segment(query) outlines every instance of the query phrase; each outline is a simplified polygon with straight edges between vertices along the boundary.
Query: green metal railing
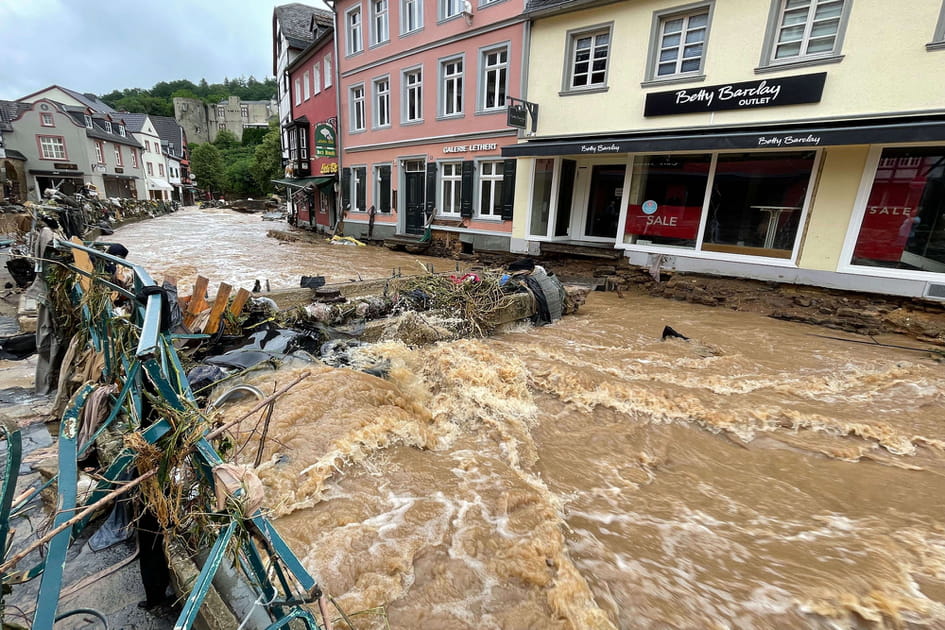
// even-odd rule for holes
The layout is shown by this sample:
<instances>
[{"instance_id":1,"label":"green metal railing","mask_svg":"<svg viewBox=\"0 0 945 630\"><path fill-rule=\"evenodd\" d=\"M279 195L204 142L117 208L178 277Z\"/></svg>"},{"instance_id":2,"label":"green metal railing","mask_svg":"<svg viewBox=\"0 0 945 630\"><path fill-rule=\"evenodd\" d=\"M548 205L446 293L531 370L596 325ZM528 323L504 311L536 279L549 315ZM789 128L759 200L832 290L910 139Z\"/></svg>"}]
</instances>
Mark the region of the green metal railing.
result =
<instances>
[{"instance_id":1,"label":"green metal railing","mask_svg":"<svg viewBox=\"0 0 945 630\"><path fill-rule=\"evenodd\" d=\"M14 503L14 491L21 458L20 432L2 429L8 445L0 494L0 582L12 585L42 576L32 628L36 630L51 630L56 619L68 546L90 522L92 512L78 518L86 508L107 499L128 477L122 474L135 465L135 451L125 448L109 466L86 499L77 501L78 462L98 437L123 413L142 422L138 434L152 445L174 430L172 420L162 417L145 418L145 392L157 393L170 408L184 412L197 406L174 345L175 339L201 337L193 335L176 335L162 328L162 302L168 297L152 288L158 286L142 267L85 245L57 240L57 249L84 252L92 260L95 272L62 262L70 271L126 298L132 306L129 321L138 331L137 347L132 350L119 348L110 334L113 315L111 308L95 314L82 301L82 289L76 281L72 301L80 309L89 344L104 356L103 384L118 383L120 391L110 397L111 409L101 426L85 443L78 444L79 418L86 400L100 384L87 383L78 388L61 420L58 441L57 507L50 538L43 559L27 570L10 571L19 559L8 559L10 520L38 495L38 489ZM224 512L214 512L214 519L219 525L214 544L182 608L174 629L191 629L213 580L229 549L237 551L237 565L273 621L269 628L298 627L321 630L313 614L304 606L323 597L319 587L265 515L258 510L248 516L229 506ZM191 445L194 467L202 473L201 480L213 491L212 468L224 461L208 438L210 427ZM108 263L131 269L134 285L128 289L109 280L101 270ZM278 587L269 579L272 574L278 581Z\"/></svg>"}]
</instances>

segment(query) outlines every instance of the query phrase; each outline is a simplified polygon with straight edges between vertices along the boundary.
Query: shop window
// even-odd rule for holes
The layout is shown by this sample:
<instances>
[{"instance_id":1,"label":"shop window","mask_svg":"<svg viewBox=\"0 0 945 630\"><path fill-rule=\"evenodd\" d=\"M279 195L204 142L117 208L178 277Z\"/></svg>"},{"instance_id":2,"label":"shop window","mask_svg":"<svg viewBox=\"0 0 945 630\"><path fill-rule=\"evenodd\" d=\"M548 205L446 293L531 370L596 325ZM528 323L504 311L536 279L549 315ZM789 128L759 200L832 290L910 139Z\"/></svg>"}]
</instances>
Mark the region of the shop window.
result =
<instances>
[{"instance_id":1,"label":"shop window","mask_svg":"<svg viewBox=\"0 0 945 630\"><path fill-rule=\"evenodd\" d=\"M479 165L480 176L479 205L479 215L487 218L500 218L502 213L502 190L504 161L482 161Z\"/></svg>"},{"instance_id":2,"label":"shop window","mask_svg":"<svg viewBox=\"0 0 945 630\"><path fill-rule=\"evenodd\" d=\"M858 234L852 261L856 265L928 271L945 273L945 147L884 149L874 179Z\"/></svg>"},{"instance_id":3,"label":"shop window","mask_svg":"<svg viewBox=\"0 0 945 630\"><path fill-rule=\"evenodd\" d=\"M535 164L535 170L532 197L530 228L530 234L536 236L547 236L550 218L552 185L554 176L554 159L536 159Z\"/></svg>"},{"instance_id":4,"label":"shop window","mask_svg":"<svg viewBox=\"0 0 945 630\"><path fill-rule=\"evenodd\" d=\"M755 153L721 154L718 158L708 205L708 212L703 238L702 250L786 258L790 258L794 245L816 154L810 152Z\"/></svg>"},{"instance_id":5,"label":"shop window","mask_svg":"<svg viewBox=\"0 0 945 630\"><path fill-rule=\"evenodd\" d=\"M777 66L799 62L808 63L839 61L844 30L850 7L850 0L773 0L772 11L766 38L761 66Z\"/></svg>"},{"instance_id":6,"label":"shop window","mask_svg":"<svg viewBox=\"0 0 945 630\"><path fill-rule=\"evenodd\" d=\"M569 34L569 42L565 91L573 91L593 89L606 87L607 73L610 46L611 28L607 27L593 30Z\"/></svg>"},{"instance_id":7,"label":"shop window","mask_svg":"<svg viewBox=\"0 0 945 630\"><path fill-rule=\"evenodd\" d=\"M461 162L449 162L442 164L441 187L441 195L440 212L443 214L460 214L462 197L462 179Z\"/></svg>"},{"instance_id":8,"label":"shop window","mask_svg":"<svg viewBox=\"0 0 945 630\"><path fill-rule=\"evenodd\" d=\"M695 247L707 189L711 162L711 154L696 155L642 155L634 158L628 203L624 242L642 245L666 245L691 248Z\"/></svg>"},{"instance_id":9,"label":"shop window","mask_svg":"<svg viewBox=\"0 0 945 630\"><path fill-rule=\"evenodd\" d=\"M704 4L684 11L660 12L655 15L649 60L647 80L658 80L683 77L694 78L702 74L704 70L705 48L709 26L711 4Z\"/></svg>"}]
</instances>

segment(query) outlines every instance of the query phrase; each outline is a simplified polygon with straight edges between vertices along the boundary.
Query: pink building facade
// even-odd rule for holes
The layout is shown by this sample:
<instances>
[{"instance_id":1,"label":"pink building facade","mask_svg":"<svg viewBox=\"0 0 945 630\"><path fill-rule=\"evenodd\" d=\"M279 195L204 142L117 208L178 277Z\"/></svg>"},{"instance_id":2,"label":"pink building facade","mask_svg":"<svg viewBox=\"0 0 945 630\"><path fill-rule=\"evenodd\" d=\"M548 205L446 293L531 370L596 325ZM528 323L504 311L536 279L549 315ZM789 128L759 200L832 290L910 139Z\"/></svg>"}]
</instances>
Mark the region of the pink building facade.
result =
<instances>
[{"instance_id":1,"label":"pink building facade","mask_svg":"<svg viewBox=\"0 0 945 630\"><path fill-rule=\"evenodd\" d=\"M525 28L522 0L435 0L339 0L332 5L336 15L341 151L341 202L345 215L345 234L377 240L396 235L422 235L429 224L433 231L455 232L464 249L509 250L516 161L502 159L502 147L517 143L517 129L507 127L507 97L522 97L525 82L521 71Z\"/></svg>"}]
</instances>

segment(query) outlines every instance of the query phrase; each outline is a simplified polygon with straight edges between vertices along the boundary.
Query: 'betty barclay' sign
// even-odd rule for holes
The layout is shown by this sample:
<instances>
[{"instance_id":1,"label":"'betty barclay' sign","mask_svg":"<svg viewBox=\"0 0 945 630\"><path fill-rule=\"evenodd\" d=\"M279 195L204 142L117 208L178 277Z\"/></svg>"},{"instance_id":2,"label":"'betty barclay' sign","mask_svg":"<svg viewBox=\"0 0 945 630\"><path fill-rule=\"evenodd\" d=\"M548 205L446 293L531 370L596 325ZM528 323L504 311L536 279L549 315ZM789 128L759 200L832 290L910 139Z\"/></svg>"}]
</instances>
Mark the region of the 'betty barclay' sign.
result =
<instances>
[{"instance_id":1,"label":"'betty barclay' sign","mask_svg":"<svg viewBox=\"0 0 945 630\"><path fill-rule=\"evenodd\" d=\"M820 102L826 78L826 72L804 75L701 87L697 89L683 89L646 94L644 116L656 116L700 112L744 109Z\"/></svg>"}]
</instances>

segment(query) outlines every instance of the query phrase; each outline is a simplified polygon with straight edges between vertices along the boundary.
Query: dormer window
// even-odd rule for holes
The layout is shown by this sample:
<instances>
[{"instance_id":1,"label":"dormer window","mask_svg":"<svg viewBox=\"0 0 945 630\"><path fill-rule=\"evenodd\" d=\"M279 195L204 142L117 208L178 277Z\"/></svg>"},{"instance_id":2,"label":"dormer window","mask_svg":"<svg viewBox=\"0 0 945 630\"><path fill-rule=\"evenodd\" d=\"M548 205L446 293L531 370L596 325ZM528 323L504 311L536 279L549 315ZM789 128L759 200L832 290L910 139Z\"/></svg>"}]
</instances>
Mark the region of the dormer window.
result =
<instances>
[{"instance_id":1,"label":"dormer window","mask_svg":"<svg viewBox=\"0 0 945 630\"><path fill-rule=\"evenodd\" d=\"M125 129L124 125L118 125L118 132L120 136L125 137L126 137Z\"/></svg>"},{"instance_id":2,"label":"dormer window","mask_svg":"<svg viewBox=\"0 0 945 630\"><path fill-rule=\"evenodd\" d=\"M112 130L112 126L111 122L107 121L104 121L104 125L106 132L110 133L114 132Z\"/></svg>"},{"instance_id":3,"label":"dormer window","mask_svg":"<svg viewBox=\"0 0 945 630\"><path fill-rule=\"evenodd\" d=\"M90 129L94 128L93 127L93 124L92 117L87 114L84 116L85 120L85 126Z\"/></svg>"}]
</instances>

